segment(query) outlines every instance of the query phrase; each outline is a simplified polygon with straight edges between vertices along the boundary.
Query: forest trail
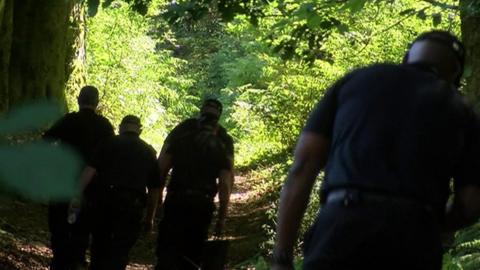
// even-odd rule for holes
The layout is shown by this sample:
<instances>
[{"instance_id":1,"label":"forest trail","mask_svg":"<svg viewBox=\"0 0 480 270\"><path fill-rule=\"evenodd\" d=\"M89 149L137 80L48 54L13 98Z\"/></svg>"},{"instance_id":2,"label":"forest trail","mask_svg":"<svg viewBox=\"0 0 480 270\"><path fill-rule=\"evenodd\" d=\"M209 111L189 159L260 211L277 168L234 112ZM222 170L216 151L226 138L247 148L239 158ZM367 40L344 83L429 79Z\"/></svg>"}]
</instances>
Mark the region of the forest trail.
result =
<instances>
[{"instance_id":1,"label":"forest trail","mask_svg":"<svg viewBox=\"0 0 480 270\"><path fill-rule=\"evenodd\" d=\"M49 261L52 255L48 247L49 239L49 234L46 220L48 207L44 204L34 203L17 199L5 198L0 196L0 270L47 270ZM245 261L259 255L261 243L266 240L261 226L267 222L266 213L268 206L261 197L252 190L251 184L244 176L237 176L232 194L226 228L225 237L230 243L227 258L227 269L249 269ZM127 270L153 269L156 233L141 236L131 253L130 263Z\"/></svg>"}]
</instances>

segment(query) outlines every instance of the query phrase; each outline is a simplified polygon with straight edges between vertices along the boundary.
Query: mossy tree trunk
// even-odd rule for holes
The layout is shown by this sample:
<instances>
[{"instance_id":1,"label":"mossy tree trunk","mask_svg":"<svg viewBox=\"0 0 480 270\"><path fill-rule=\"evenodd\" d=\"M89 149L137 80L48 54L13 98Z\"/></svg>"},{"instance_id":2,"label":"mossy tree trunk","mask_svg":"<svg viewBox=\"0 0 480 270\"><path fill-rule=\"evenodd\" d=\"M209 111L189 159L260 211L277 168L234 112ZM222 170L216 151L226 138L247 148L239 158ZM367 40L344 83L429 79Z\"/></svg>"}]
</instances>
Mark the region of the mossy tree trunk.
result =
<instances>
[{"instance_id":1,"label":"mossy tree trunk","mask_svg":"<svg viewBox=\"0 0 480 270\"><path fill-rule=\"evenodd\" d=\"M68 30L68 36L69 46L67 54L66 69L66 87L65 91L67 99L67 103L69 108L77 106L76 99L70 101L67 97L76 97L79 92L81 87L85 85L86 81L86 42L85 44L86 36L86 13L84 1L79 1L73 5L70 17L70 24Z\"/></svg>"},{"instance_id":2,"label":"mossy tree trunk","mask_svg":"<svg viewBox=\"0 0 480 270\"><path fill-rule=\"evenodd\" d=\"M37 99L45 98L58 100L61 104L65 104L65 88L71 73L77 70L71 66L72 61L78 54L79 50L72 47L83 46L83 42L77 42L78 36L85 32L75 30L83 18L83 14L75 14L83 11L83 1L73 0L0 0L0 111L6 111L13 105Z\"/></svg>"},{"instance_id":3,"label":"mossy tree trunk","mask_svg":"<svg viewBox=\"0 0 480 270\"><path fill-rule=\"evenodd\" d=\"M3 111L7 109L9 104L8 90L9 86L8 82L9 80L9 75L10 59L12 42L13 20L13 6L14 0L0 0L0 111Z\"/></svg>"},{"instance_id":4,"label":"mossy tree trunk","mask_svg":"<svg viewBox=\"0 0 480 270\"><path fill-rule=\"evenodd\" d=\"M466 77L466 93L475 105L477 109L480 109L480 0L460 0L461 22L461 28L463 40L467 53L467 59L466 64L467 68Z\"/></svg>"}]
</instances>

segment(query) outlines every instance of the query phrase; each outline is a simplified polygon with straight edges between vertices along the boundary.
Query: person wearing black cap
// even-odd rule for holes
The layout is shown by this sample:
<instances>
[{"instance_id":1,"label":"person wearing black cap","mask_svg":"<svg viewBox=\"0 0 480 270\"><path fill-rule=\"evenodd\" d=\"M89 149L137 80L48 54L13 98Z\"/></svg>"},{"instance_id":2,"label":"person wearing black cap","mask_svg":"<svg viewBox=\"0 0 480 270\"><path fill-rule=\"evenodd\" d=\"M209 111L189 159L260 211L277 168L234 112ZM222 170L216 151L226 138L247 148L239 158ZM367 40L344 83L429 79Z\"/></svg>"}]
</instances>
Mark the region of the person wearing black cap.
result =
<instances>
[{"instance_id":1,"label":"person wearing black cap","mask_svg":"<svg viewBox=\"0 0 480 270\"><path fill-rule=\"evenodd\" d=\"M142 222L146 206L156 205L158 201L159 187L159 172L154 148L139 137L141 130L140 118L132 115L128 115L123 118L119 127L119 135L112 138L101 146L83 172L81 179L82 188L90 184L95 186L95 194L87 198L87 206L92 218L91 270L100 270L107 269L112 270L125 269L128 262L129 251L136 241L142 228Z\"/></svg>"},{"instance_id":2,"label":"person wearing black cap","mask_svg":"<svg viewBox=\"0 0 480 270\"><path fill-rule=\"evenodd\" d=\"M222 109L222 105L217 99L206 99L203 104L198 118L187 119L174 128L167 137L158 159L161 175L162 190L165 185L168 172L172 169L171 178L167 187L167 194L163 205L164 215L158 227L157 260L156 269L172 270L177 269L200 269L202 250L207 237L214 210L214 198L218 191L219 201L218 217L215 227L215 234L220 235L224 228L230 194L233 183L233 141L224 128L218 124Z\"/></svg>"},{"instance_id":3,"label":"person wearing black cap","mask_svg":"<svg viewBox=\"0 0 480 270\"><path fill-rule=\"evenodd\" d=\"M113 128L109 121L102 116L95 113L99 100L98 90L92 86L85 86L81 90L77 100L79 107L79 111L67 114L46 131L43 137L44 139L68 145L76 151L85 163L90 160L95 149L100 143L114 135ZM85 263L85 252L88 245L89 234L88 231L88 223L82 210L76 221L72 220L68 221L69 202L51 202L49 206L48 219L49 227L51 235L51 248L53 253L53 257L50 264L50 269L54 270L58 269L62 270L77 269L81 268Z\"/></svg>"},{"instance_id":4,"label":"person wearing black cap","mask_svg":"<svg viewBox=\"0 0 480 270\"><path fill-rule=\"evenodd\" d=\"M443 31L432 31L420 35L409 48L402 65L378 64L355 70L342 78L328 90L312 112L296 146L294 161L281 193L275 244L272 257L272 270L293 269L293 248L313 184L320 170L325 167L325 174L320 193L322 206L311 228L305 235L303 269L341 270L346 269L425 269L440 270L442 266L442 250L441 235L475 223L480 215L480 122L471 106L466 104L457 88L463 71L464 51L462 44L455 36ZM451 191L455 198L447 204ZM453 191L449 189L453 178Z\"/></svg>"}]
</instances>

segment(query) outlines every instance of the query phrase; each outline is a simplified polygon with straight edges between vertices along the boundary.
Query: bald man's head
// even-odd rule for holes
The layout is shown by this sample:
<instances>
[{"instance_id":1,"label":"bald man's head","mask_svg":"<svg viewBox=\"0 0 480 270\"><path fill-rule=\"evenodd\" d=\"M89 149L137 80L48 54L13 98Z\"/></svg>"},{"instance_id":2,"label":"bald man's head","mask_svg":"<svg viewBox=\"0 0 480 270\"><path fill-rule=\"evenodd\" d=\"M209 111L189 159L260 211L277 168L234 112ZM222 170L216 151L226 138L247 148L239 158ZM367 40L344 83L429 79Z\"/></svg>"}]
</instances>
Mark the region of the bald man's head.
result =
<instances>
[{"instance_id":1,"label":"bald man's head","mask_svg":"<svg viewBox=\"0 0 480 270\"><path fill-rule=\"evenodd\" d=\"M405 57L405 62L409 64L421 64L427 66L433 70L443 79L453 84L458 85L464 69L464 49L462 44L456 37L449 33L444 31L433 31L422 34L414 41Z\"/></svg>"}]
</instances>

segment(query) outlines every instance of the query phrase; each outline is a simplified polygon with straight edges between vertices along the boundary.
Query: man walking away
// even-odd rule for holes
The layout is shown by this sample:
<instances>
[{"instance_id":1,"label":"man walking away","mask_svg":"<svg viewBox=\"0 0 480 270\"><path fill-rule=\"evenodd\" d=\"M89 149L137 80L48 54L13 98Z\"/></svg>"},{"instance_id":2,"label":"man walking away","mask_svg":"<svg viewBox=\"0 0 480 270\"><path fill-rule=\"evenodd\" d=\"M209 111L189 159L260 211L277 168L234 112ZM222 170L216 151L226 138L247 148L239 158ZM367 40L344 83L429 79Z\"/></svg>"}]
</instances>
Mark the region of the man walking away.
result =
<instances>
[{"instance_id":1,"label":"man walking away","mask_svg":"<svg viewBox=\"0 0 480 270\"><path fill-rule=\"evenodd\" d=\"M81 182L83 186L87 186L97 173L97 177L91 183L95 189L92 196L88 198L87 204L92 217L92 241L90 270L124 270L128 262L128 254L138 237L141 229L144 212L146 205L154 205L158 202L159 186L159 172L154 149L140 138L141 128L140 118L128 114L123 119L120 125L120 135L114 137L102 145L82 174Z\"/></svg>"},{"instance_id":2,"label":"man walking away","mask_svg":"<svg viewBox=\"0 0 480 270\"><path fill-rule=\"evenodd\" d=\"M449 32L433 31L418 36L409 50L402 65L379 64L356 70L341 79L328 90L311 114L297 144L294 161L282 191L272 269L292 269L293 248L299 227L313 184L320 169L325 166L325 177L321 189L322 207L312 227L305 237L303 269L341 270L362 269L407 269L440 270L442 265L441 233L453 231L471 224L480 216L480 119L465 102L457 89L463 71L464 55L463 45ZM454 181L454 200L451 206L446 207L452 177Z\"/></svg>"},{"instance_id":3,"label":"man walking away","mask_svg":"<svg viewBox=\"0 0 480 270\"><path fill-rule=\"evenodd\" d=\"M95 113L99 100L98 90L92 86L85 86L81 90L77 100L79 107L79 111L67 114L44 133L44 139L49 140L67 145L73 148L83 160L86 163L90 159L95 148L103 141L113 136L114 134L112 125L106 118ZM48 222L51 235L51 248L53 253L53 257L50 266L50 270L73 270L80 269L85 266L85 252L89 242L88 223L85 217L85 212L81 211L75 221L72 217L68 223L69 202L51 202L49 206L48 217Z\"/></svg>"},{"instance_id":4,"label":"man walking away","mask_svg":"<svg viewBox=\"0 0 480 270\"><path fill-rule=\"evenodd\" d=\"M221 103L214 99L207 99L201 109L200 117L186 120L173 129L167 138L158 159L161 173L162 190L165 183L168 171L172 169L171 179L167 188L167 193L164 204L164 216L159 225L156 270L197 269L201 266L201 257L204 244L207 239L209 227L213 217L214 208L214 198L218 191L220 203L215 231L218 236L224 228L230 194L233 181L233 141L222 126L218 124L222 109Z\"/></svg>"}]
</instances>

